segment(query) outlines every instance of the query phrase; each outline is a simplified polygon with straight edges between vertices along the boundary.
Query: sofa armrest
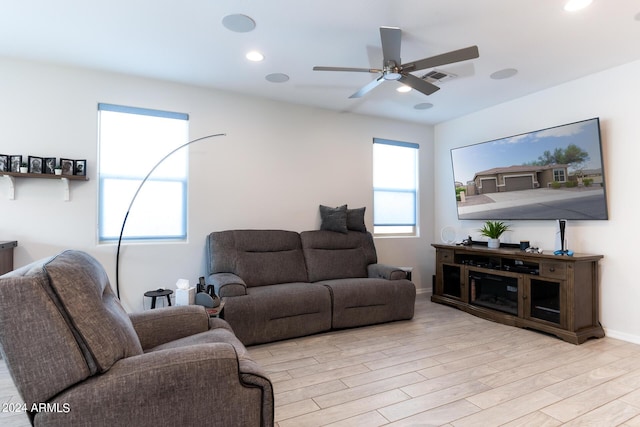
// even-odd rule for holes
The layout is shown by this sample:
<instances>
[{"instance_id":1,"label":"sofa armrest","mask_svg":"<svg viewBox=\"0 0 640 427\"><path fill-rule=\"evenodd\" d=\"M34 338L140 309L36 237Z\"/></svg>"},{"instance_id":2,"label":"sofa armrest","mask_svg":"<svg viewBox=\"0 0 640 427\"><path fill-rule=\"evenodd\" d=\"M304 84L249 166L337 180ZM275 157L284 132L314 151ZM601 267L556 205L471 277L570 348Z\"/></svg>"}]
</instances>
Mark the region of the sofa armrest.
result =
<instances>
[{"instance_id":1,"label":"sofa armrest","mask_svg":"<svg viewBox=\"0 0 640 427\"><path fill-rule=\"evenodd\" d=\"M247 295L247 286L243 279L232 273L214 273L209 276L210 283L214 285L216 294L220 297L229 297Z\"/></svg>"},{"instance_id":2,"label":"sofa armrest","mask_svg":"<svg viewBox=\"0 0 640 427\"><path fill-rule=\"evenodd\" d=\"M35 415L36 424L52 426L87 425L128 425L140 427L163 425L200 425L223 426L242 425L273 426L273 392L270 381L266 378L248 385L243 384L243 377L233 345L226 343L210 343L153 352L120 360L106 373L91 378L58 395L48 403L59 406L62 410L43 412Z\"/></svg>"},{"instance_id":3,"label":"sofa armrest","mask_svg":"<svg viewBox=\"0 0 640 427\"><path fill-rule=\"evenodd\" d=\"M368 277L373 278L382 278L390 280L398 280L407 278L407 272L400 268L388 265L376 263L368 265Z\"/></svg>"},{"instance_id":4,"label":"sofa armrest","mask_svg":"<svg viewBox=\"0 0 640 427\"><path fill-rule=\"evenodd\" d=\"M187 306L174 306L150 310L129 314L135 330L140 340L141 345L144 351L157 346L172 341L209 330L209 317L202 306L194 305Z\"/></svg>"}]
</instances>

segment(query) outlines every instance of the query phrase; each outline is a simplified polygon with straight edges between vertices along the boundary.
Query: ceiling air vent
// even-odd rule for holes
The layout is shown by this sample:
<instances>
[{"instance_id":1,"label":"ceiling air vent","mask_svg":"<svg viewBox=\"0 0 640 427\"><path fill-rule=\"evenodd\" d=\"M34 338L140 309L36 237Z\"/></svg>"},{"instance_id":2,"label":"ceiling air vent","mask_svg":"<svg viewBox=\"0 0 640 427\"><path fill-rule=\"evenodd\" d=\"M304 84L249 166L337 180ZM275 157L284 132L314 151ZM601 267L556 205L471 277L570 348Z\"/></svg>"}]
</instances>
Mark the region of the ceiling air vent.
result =
<instances>
[{"instance_id":1,"label":"ceiling air vent","mask_svg":"<svg viewBox=\"0 0 640 427\"><path fill-rule=\"evenodd\" d=\"M420 77L424 80L431 83L439 82L443 82L451 79L457 76L453 74L437 70L433 70Z\"/></svg>"}]
</instances>

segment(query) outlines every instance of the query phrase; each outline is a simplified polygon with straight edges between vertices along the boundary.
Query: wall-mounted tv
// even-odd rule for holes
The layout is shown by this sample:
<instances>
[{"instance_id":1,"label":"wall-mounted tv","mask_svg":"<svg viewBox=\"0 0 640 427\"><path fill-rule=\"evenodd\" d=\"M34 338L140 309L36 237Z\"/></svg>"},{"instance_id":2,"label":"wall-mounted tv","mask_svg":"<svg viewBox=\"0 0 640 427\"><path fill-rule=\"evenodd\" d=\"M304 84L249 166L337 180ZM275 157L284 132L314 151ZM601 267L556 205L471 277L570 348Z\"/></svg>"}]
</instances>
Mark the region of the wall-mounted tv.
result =
<instances>
[{"instance_id":1,"label":"wall-mounted tv","mask_svg":"<svg viewBox=\"0 0 640 427\"><path fill-rule=\"evenodd\" d=\"M586 120L504 138L452 149L451 155L455 185L458 218L462 220L543 220L556 219L579 220L608 220L599 118Z\"/></svg>"}]
</instances>

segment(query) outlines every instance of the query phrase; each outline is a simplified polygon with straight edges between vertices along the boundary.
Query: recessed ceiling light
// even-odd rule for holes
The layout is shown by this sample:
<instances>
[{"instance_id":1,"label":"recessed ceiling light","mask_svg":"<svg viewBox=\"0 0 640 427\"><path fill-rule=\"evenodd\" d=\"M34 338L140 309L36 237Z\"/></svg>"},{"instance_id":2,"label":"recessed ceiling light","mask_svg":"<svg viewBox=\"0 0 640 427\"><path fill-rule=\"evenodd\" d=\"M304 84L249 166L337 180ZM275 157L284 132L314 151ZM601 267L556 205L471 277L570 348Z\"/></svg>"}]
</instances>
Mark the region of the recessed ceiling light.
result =
<instances>
[{"instance_id":1,"label":"recessed ceiling light","mask_svg":"<svg viewBox=\"0 0 640 427\"><path fill-rule=\"evenodd\" d=\"M506 79L512 77L518 73L517 69L511 68L507 68L495 72L490 75L490 78L493 79L499 80L500 79Z\"/></svg>"},{"instance_id":2,"label":"recessed ceiling light","mask_svg":"<svg viewBox=\"0 0 640 427\"><path fill-rule=\"evenodd\" d=\"M396 89L398 92L405 93L411 91L412 88L409 86L402 84Z\"/></svg>"},{"instance_id":3,"label":"recessed ceiling light","mask_svg":"<svg viewBox=\"0 0 640 427\"><path fill-rule=\"evenodd\" d=\"M593 0L570 0L565 4L564 9L565 11L572 12L580 10L585 8L591 4Z\"/></svg>"},{"instance_id":4,"label":"recessed ceiling light","mask_svg":"<svg viewBox=\"0 0 640 427\"><path fill-rule=\"evenodd\" d=\"M424 110L432 108L434 105L430 103L419 103L414 106L414 109L420 110Z\"/></svg>"},{"instance_id":5,"label":"recessed ceiling light","mask_svg":"<svg viewBox=\"0 0 640 427\"><path fill-rule=\"evenodd\" d=\"M265 79L270 82L277 83L281 83L285 82L289 80L289 76L285 74L281 73L273 73L266 76Z\"/></svg>"},{"instance_id":6,"label":"recessed ceiling light","mask_svg":"<svg viewBox=\"0 0 640 427\"><path fill-rule=\"evenodd\" d=\"M228 29L235 32L248 32L253 30L256 26L255 21L251 18L245 15L239 14L226 15L222 20L223 25Z\"/></svg>"},{"instance_id":7,"label":"recessed ceiling light","mask_svg":"<svg viewBox=\"0 0 640 427\"><path fill-rule=\"evenodd\" d=\"M251 61L255 62L259 62L263 60L264 60L264 55L261 53L257 51L251 51L246 54L246 58Z\"/></svg>"}]
</instances>

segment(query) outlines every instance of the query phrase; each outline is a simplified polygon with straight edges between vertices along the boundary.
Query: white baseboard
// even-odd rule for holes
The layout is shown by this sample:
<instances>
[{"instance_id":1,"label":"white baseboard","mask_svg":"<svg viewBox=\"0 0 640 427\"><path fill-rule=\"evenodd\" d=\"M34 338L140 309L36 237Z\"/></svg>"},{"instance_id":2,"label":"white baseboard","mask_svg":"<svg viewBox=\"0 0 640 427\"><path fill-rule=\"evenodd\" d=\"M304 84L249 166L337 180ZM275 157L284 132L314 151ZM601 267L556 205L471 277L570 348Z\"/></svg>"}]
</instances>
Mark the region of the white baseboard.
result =
<instances>
[{"instance_id":1,"label":"white baseboard","mask_svg":"<svg viewBox=\"0 0 640 427\"><path fill-rule=\"evenodd\" d=\"M640 336L630 334L623 332L618 331L604 328L606 337L617 339L635 344L640 344Z\"/></svg>"}]
</instances>

